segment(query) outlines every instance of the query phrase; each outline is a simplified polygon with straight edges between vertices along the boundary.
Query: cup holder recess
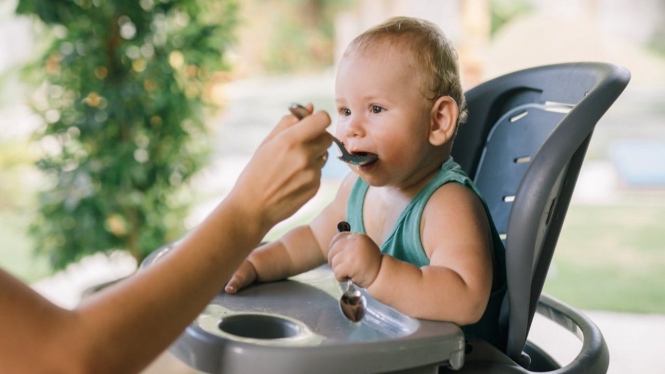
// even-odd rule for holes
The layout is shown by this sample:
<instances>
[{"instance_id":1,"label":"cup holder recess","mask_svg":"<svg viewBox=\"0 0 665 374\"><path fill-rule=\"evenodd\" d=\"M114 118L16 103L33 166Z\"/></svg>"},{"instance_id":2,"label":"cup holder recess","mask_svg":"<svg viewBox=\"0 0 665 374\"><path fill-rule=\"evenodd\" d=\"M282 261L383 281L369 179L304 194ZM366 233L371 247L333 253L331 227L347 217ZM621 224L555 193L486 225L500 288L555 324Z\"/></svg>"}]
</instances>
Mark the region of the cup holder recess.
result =
<instances>
[{"instance_id":1,"label":"cup holder recess","mask_svg":"<svg viewBox=\"0 0 665 374\"><path fill-rule=\"evenodd\" d=\"M276 339L290 338L298 335L302 332L299 325L287 319L269 315L255 314L239 314L225 317L220 321L218 326L221 331L233 335L246 338L271 340Z\"/></svg>"}]
</instances>

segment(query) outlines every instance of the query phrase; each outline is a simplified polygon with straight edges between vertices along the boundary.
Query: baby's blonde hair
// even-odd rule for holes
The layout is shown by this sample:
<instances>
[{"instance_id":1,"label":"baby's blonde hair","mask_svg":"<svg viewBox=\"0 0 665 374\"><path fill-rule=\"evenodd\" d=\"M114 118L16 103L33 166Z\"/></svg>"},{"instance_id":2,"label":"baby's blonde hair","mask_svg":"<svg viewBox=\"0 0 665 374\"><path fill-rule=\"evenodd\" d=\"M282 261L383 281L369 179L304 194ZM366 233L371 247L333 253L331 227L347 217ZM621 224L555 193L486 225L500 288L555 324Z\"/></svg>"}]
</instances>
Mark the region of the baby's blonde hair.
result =
<instances>
[{"instance_id":1,"label":"baby's blonde hair","mask_svg":"<svg viewBox=\"0 0 665 374\"><path fill-rule=\"evenodd\" d=\"M381 42L399 45L409 51L414 59L421 67L426 99L434 101L443 96L449 96L454 99L458 106L459 112L458 123L465 123L467 115L466 103L462 89L459 72L457 54L452 44L446 37L441 29L433 23L425 20L408 17L394 17L366 31L354 39L347 48L344 54L346 56L354 52L362 52Z\"/></svg>"}]
</instances>

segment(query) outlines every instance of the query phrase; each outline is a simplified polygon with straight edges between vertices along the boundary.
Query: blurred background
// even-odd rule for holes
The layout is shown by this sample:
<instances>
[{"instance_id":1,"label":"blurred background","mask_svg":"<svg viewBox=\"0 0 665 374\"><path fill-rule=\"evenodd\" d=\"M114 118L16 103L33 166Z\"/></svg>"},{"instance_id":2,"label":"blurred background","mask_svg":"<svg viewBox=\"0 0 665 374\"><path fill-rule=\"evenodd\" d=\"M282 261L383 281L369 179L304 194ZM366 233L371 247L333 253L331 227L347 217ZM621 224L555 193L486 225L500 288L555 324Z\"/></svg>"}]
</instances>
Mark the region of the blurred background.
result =
<instances>
[{"instance_id":1,"label":"blurred background","mask_svg":"<svg viewBox=\"0 0 665 374\"><path fill-rule=\"evenodd\" d=\"M610 372L661 372L665 362L661 351L665 334L665 0L448 0L244 0L143 0L132 2L113 0L73 0L61 3L44 0L2 0L0 8L0 265L62 307L75 307L85 295L100 284L129 275L150 251L178 238L201 221L226 194L264 136L283 115L291 102L310 103L334 115L334 80L336 64L348 43L361 32L391 16L404 15L427 19L438 24L457 47L465 91L489 79L516 70L546 64L575 61L603 61L625 66L633 73L630 85L598 124L586 156L544 291L589 314L605 334L611 351ZM313 218L333 197L348 169L332 157L324 169L323 185L317 196L294 216L270 231L269 240ZM574 357L580 345L544 322L535 322L531 337L556 355L563 364ZM168 359L156 363L153 372L189 372L185 368Z\"/></svg>"}]
</instances>

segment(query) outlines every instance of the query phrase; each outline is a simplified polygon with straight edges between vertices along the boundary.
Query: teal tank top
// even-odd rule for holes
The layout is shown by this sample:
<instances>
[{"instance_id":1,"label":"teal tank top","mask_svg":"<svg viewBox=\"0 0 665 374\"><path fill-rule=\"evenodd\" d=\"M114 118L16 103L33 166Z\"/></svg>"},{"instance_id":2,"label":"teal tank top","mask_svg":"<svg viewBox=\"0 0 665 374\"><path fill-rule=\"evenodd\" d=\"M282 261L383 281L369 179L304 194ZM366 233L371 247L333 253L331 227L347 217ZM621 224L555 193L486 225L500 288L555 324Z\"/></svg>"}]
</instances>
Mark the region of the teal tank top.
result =
<instances>
[{"instance_id":1,"label":"teal tank top","mask_svg":"<svg viewBox=\"0 0 665 374\"><path fill-rule=\"evenodd\" d=\"M504 351L507 332L505 313L501 311L502 302L506 293L505 249L493 222L486 203L475 185L456 162L451 157L442 165L441 170L410 202L398 218L391 232L381 247L381 252L419 267L428 266L430 262L422 245L420 234L421 217L428 200L437 189L449 182L455 182L471 188L481 201L489 220L493 241L493 275L492 290L488 304L482 317L477 323L461 327L465 334L481 338L489 342ZM351 231L366 234L363 219L363 209L366 193L370 186L359 177L351 190L348 200L346 214L347 220L351 226Z\"/></svg>"}]
</instances>

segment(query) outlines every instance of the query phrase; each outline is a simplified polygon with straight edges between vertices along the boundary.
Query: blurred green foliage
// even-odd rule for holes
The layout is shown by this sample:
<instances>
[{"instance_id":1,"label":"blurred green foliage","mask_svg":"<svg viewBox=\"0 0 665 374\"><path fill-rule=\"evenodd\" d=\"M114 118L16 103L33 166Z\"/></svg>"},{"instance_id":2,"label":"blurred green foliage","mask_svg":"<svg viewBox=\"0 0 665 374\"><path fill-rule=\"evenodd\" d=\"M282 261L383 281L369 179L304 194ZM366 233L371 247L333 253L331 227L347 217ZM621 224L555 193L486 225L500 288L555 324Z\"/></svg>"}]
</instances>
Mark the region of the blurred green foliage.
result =
<instances>
[{"instance_id":1,"label":"blurred green foliage","mask_svg":"<svg viewBox=\"0 0 665 374\"><path fill-rule=\"evenodd\" d=\"M648 47L655 52L661 56L665 56L665 25L661 24L655 28L656 29L651 36L650 40L648 43ZM665 0L659 0L661 9L665 9Z\"/></svg>"},{"instance_id":2,"label":"blurred green foliage","mask_svg":"<svg viewBox=\"0 0 665 374\"><path fill-rule=\"evenodd\" d=\"M214 106L211 94L215 73L227 69L223 56L236 24L237 3L233 0L20 0L16 12L35 15L50 27L54 37L42 58L26 70L26 78L39 85L32 99L33 108L44 118L46 126L35 135L43 154L37 164L50 181L40 194L38 216L31 228L38 252L47 254L54 269L60 269L88 254L115 249L126 249L139 260L164 243L177 239L183 232L183 220L192 196L186 185L190 177L206 163L209 152L207 129L201 118L207 105Z\"/></svg>"},{"instance_id":3,"label":"blurred green foliage","mask_svg":"<svg viewBox=\"0 0 665 374\"><path fill-rule=\"evenodd\" d=\"M654 33L649 42L648 45L649 48L661 56L665 56L665 26L661 25Z\"/></svg>"},{"instance_id":4,"label":"blurred green foliage","mask_svg":"<svg viewBox=\"0 0 665 374\"><path fill-rule=\"evenodd\" d=\"M490 4L491 14L491 28L490 30L492 36L503 26L516 17L530 12L532 8L531 2L526 0L491 0Z\"/></svg>"},{"instance_id":5,"label":"blurred green foliage","mask_svg":"<svg viewBox=\"0 0 665 374\"><path fill-rule=\"evenodd\" d=\"M349 8L357 1L353 0L285 0L279 9L279 16L274 18L274 28L275 32L268 36L270 40L265 62L266 67L269 71L282 73L298 71L317 70L334 65L334 26L335 16L341 11ZM258 0L263 3L269 0Z\"/></svg>"}]
</instances>

